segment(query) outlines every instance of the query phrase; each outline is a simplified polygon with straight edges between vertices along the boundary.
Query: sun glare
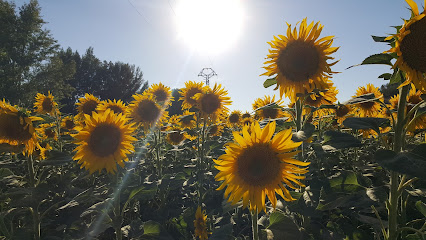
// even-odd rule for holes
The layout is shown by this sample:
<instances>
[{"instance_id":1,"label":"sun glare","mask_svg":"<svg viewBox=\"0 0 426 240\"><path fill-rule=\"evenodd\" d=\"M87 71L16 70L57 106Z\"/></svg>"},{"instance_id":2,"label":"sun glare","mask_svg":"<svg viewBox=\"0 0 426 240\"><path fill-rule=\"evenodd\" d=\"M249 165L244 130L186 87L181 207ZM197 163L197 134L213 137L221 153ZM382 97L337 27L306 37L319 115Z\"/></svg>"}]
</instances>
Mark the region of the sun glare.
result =
<instances>
[{"instance_id":1,"label":"sun glare","mask_svg":"<svg viewBox=\"0 0 426 240\"><path fill-rule=\"evenodd\" d=\"M239 0L181 0L178 4L176 11L178 22L178 37L202 53L215 54L222 52L231 46L237 39L240 34L242 27L243 13L241 5Z\"/></svg>"}]
</instances>

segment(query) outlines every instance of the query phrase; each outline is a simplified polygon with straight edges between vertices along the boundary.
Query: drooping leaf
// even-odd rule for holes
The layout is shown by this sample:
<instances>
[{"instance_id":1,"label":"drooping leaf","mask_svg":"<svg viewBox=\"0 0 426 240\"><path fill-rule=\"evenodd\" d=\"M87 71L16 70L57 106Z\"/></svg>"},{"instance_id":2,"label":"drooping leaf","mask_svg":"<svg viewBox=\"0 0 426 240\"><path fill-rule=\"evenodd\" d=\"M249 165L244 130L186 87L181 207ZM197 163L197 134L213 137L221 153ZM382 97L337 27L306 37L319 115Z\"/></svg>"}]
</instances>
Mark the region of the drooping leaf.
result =
<instances>
[{"instance_id":1,"label":"drooping leaf","mask_svg":"<svg viewBox=\"0 0 426 240\"><path fill-rule=\"evenodd\" d=\"M359 184L358 179L356 173L355 173L351 171L341 171L337 176L330 179L329 181L330 187L336 190L353 192L362 188L364 188L363 186Z\"/></svg>"},{"instance_id":2,"label":"drooping leaf","mask_svg":"<svg viewBox=\"0 0 426 240\"><path fill-rule=\"evenodd\" d=\"M52 166L64 165L69 163L72 162L72 156L66 153L54 150L53 150L49 152L49 158L40 162L40 165L45 166L51 165Z\"/></svg>"},{"instance_id":3,"label":"drooping leaf","mask_svg":"<svg viewBox=\"0 0 426 240\"><path fill-rule=\"evenodd\" d=\"M354 104L363 103L369 102L377 100L375 97L374 93L368 93L363 95L354 97L343 103L342 105L350 105Z\"/></svg>"},{"instance_id":4,"label":"drooping leaf","mask_svg":"<svg viewBox=\"0 0 426 240\"><path fill-rule=\"evenodd\" d=\"M383 78L385 80L390 80L390 79L392 76L392 74L388 73L383 73L385 74L381 74L378 78Z\"/></svg>"},{"instance_id":5,"label":"drooping leaf","mask_svg":"<svg viewBox=\"0 0 426 240\"><path fill-rule=\"evenodd\" d=\"M403 77L402 78L402 73L399 69L395 69L392 75L391 75L389 84L391 84L400 83Z\"/></svg>"},{"instance_id":6,"label":"drooping leaf","mask_svg":"<svg viewBox=\"0 0 426 240\"><path fill-rule=\"evenodd\" d=\"M412 151L408 152L401 152L397 154L394 151L381 149L376 152L374 156L375 160L382 166L387 169L398 172L402 174L407 174L411 176L418 177L426 180L426 174L424 174L426 171L426 142L415 147Z\"/></svg>"},{"instance_id":7,"label":"drooping leaf","mask_svg":"<svg viewBox=\"0 0 426 240\"><path fill-rule=\"evenodd\" d=\"M385 40L387 37L376 36L372 35L373 40L376 42L391 42L392 40L393 39Z\"/></svg>"},{"instance_id":8,"label":"drooping leaf","mask_svg":"<svg viewBox=\"0 0 426 240\"><path fill-rule=\"evenodd\" d=\"M415 205L418 210L426 217L426 204L419 200L420 201L417 201Z\"/></svg>"},{"instance_id":9,"label":"drooping leaf","mask_svg":"<svg viewBox=\"0 0 426 240\"><path fill-rule=\"evenodd\" d=\"M269 222L270 222L269 226L265 229L264 230L265 234L268 235L273 235L275 240L276 239L300 239L302 235L298 227L291 218L287 216L280 212L273 212L270 216ZM273 234L268 234L268 232L270 232Z\"/></svg>"},{"instance_id":10,"label":"drooping leaf","mask_svg":"<svg viewBox=\"0 0 426 240\"><path fill-rule=\"evenodd\" d=\"M379 133L380 131L380 127L384 126L388 124L389 124L389 119L383 118L364 117L364 118L353 117L349 117L343 121L343 125L346 127L359 130L362 129L371 129Z\"/></svg>"},{"instance_id":11,"label":"drooping leaf","mask_svg":"<svg viewBox=\"0 0 426 240\"><path fill-rule=\"evenodd\" d=\"M322 147L325 150L334 150L353 147L358 147L362 146L362 145L361 141L354 137L353 135L336 131L326 131L324 134L324 139Z\"/></svg>"},{"instance_id":12,"label":"drooping leaf","mask_svg":"<svg viewBox=\"0 0 426 240\"><path fill-rule=\"evenodd\" d=\"M384 64L392 66L392 65L391 61L393 57L389 54L383 53L379 53L381 54L375 54L370 56L365 59L364 60L361 64L361 65L372 64Z\"/></svg>"},{"instance_id":13,"label":"drooping leaf","mask_svg":"<svg viewBox=\"0 0 426 240\"><path fill-rule=\"evenodd\" d=\"M274 78L276 77L265 80L264 85L263 83L264 88L267 88L273 85L277 84L276 78Z\"/></svg>"},{"instance_id":14,"label":"drooping leaf","mask_svg":"<svg viewBox=\"0 0 426 240\"><path fill-rule=\"evenodd\" d=\"M143 225L144 234L142 235L140 239L149 240L171 240L173 239L163 228L160 224L160 223L153 221L150 220L146 222Z\"/></svg>"}]
</instances>

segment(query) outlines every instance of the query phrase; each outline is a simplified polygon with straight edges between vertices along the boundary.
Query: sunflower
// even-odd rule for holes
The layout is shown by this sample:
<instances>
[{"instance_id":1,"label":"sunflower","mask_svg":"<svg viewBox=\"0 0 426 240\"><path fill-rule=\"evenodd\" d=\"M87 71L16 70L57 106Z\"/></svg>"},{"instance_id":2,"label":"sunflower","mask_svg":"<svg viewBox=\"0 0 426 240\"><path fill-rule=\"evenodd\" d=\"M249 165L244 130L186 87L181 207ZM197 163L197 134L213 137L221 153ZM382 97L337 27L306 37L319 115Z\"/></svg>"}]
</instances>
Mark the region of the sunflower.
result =
<instances>
[{"instance_id":1,"label":"sunflower","mask_svg":"<svg viewBox=\"0 0 426 240\"><path fill-rule=\"evenodd\" d=\"M96 109L98 105L100 102L100 100L94 96L90 94L86 93L84 97L80 98L78 103L76 103L77 107L78 113L76 117L79 119L84 119L84 114L90 115L93 113L91 112L96 112Z\"/></svg>"},{"instance_id":2,"label":"sunflower","mask_svg":"<svg viewBox=\"0 0 426 240\"><path fill-rule=\"evenodd\" d=\"M197 101L196 106L200 112L203 117L210 117L211 119L215 119L222 116L222 115L226 115L229 109L225 106L231 104L230 98L225 95L227 95L227 91L223 89L221 85L215 84L213 89L207 88L204 92L195 94L193 98Z\"/></svg>"},{"instance_id":3,"label":"sunflower","mask_svg":"<svg viewBox=\"0 0 426 240\"><path fill-rule=\"evenodd\" d=\"M58 140L56 131L55 130L55 124L53 123L49 123L45 124L40 124L36 130L42 140L51 139L56 140L54 141Z\"/></svg>"},{"instance_id":4,"label":"sunflower","mask_svg":"<svg viewBox=\"0 0 426 240\"><path fill-rule=\"evenodd\" d=\"M193 98L197 93L201 93L207 91L208 87L203 84L205 83L201 82L187 81L189 82L185 82L185 88L182 88L179 92L181 96L181 97L178 99L183 101L182 104L182 109L189 109L196 105L197 101Z\"/></svg>"},{"instance_id":5,"label":"sunflower","mask_svg":"<svg viewBox=\"0 0 426 240\"><path fill-rule=\"evenodd\" d=\"M283 106L283 103L281 99L277 101L275 101L275 94L272 98L269 96L265 95L263 99L258 97L252 105L253 110L255 110L255 118L260 120L267 119L271 119L280 118L285 116L285 114L282 110ZM258 109L261 108L264 107L263 109Z\"/></svg>"},{"instance_id":6,"label":"sunflower","mask_svg":"<svg viewBox=\"0 0 426 240\"><path fill-rule=\"evenodd\" d=\"M268 60L264 64L268 66L262 67L267 71L261 75L269 76L276 75L276 79L277 85L275 89L280 89L280 97L284 95L295 101L297 93L311 92L315 89L324 89L325 79L330 78L332 74L337 72L331 71L331 67L338 62L336 61L329 63L326 61L335 59L330 55L338 50L338 47L331 47L334 36L329 36L318 39L321 33L323 26L318 22L307 25L307 20L306 18L301 22L298 34L296 27L292 30L291 25L287 23L287 36L279 35L278 38L274 36L274 40L268 42L272 49L269 50Z\"/></svg>"},{"instance_id":7,"label":"sunflower","mask_svg":"<svg viewBox=\"0 0 426 240\"><path fill-rule=\"evenodd\" d=\"M54 115L58 111L57 107L57 103L54 100L54 99L53 95L49 91L47 96L43 94L39 93L37 93L36 98L35 96L36 101L34 104L34 108L36 108L36 112L41 114L45 114Z\"/></svg>"},{"instance_id":8,"label":"sunflower","mask_svg":"<svg viewBox=\"0 0 426 240\"><path fill-rule=\"evenodd\" d=\"M241 125L242 115L241 111L237 110L235 110L231 112L227 118L227 125L230 127L237 127Z\"/></svg>"},{"instance_id":9,"label":"sunflower","mask_svg":"<svg viewBox=\"0 0 426 240\"><path fill-rule=\"evenodd\" d=\"M114 113L118 114L123 113L124 115L127 111L127 106L122 102L124 101L120 100L116 101L115 99L112 101L108 99L107 101L101 101L99 105L97 107L97 112L102 113L100 112L104 112L107 109L111 109Z\"/></svg>"},{"instance_id":10,"label":"sunflower","mask_svg":"<svg viewBox=\"0 0 426 240\"><path fill-rule=\"evenodd\" d=\"M34 152L35 148L38 144L36 135L35 130L33 126L33 121L43 120L42 118L31 116L29 116L27 112L20 111L15 107L7 103L3 100L4 101L0 101L0 144L7 144L13 146L25 145L24 154L28 153L30 155Z\"/></svg>"},{"instance_id":11,"label":"sunflower","mask_svg":"<svg viewBox=\"0 0 426 240\"><path fill-rule=\"evenodd\" d=\"M267 195L273 207L276 207L277 199L275 193L278 193L284 200L288 201L295 200L291 195L285 185L293 189L297 189L294 185L305 186L299 180L306 178L302 175L308 172L307 168L301 168L297 166L308 166L310 162L303 162L293 159L297 151L292 151L302 144L301 142L296 143L291 140L292 136L292 129L284 130L278 133L272 138L275 131L276 126L275 122L270 122L261 130L259 123L255 123L250 126L250 134L247 127L244 127L242 136L236 132L233 133L235 142L228 143L224 154L214 161L218 165L214 166L220 171L214 178L218 181L223 181L218 190L227 187L224 195L232 204L236 204L241 198L243 201L243 207L250 206L250 210L266 211L265 204L266 195Z\"/></svg>"},{"instance_id":12,"label":"sunflower","mask_svg":"<svg viewBox=\"0 0 426 240\"><path fill-rule=\"evenodd\" d=\"M250 126L254 121L255 120L251 117L246 117L242 119L242 125L245 126Z\"/></svg>"},{"instance_id":13,"label":"sunflower","mask_svg":"<svg viewBox=\"0 0 426 240\"><path fill-rule=\"evenodd\" d=\"M420 90L416 90L415 86L411 84L411 88L408 94L407 99L407 104L406 111L409 112L414 106L422 101L421 97L422 93ZM426 129L426 115L424 114L417 118L408 126L407 131L408 131L414 134L416 130ZM412 119L408 120L411 121Z\"/></svg>"},{"instance_id":14,"label":"sunflower","mask_svg":"<svg viewBox=\"0 0 426 240\"><path fill-rule=\"evenodd\" d=\"M394 46L386 52L397 53L398 58L393 67L393 69L397 67L406 73L406 81L401 85L403 86L412 83L422 92L426 92L426 81L425 77L426 71L426 17L426 1L423 13L419 13L418 5L412 0L405 0L411 8L413 15L408 21L404 21L404 25L400 29L398 33L387 38L388 39L394 38L395 42Z\"/></svg>"},{"instance_id":15,"label":"sunflower","mask_svg":"<svg viewBox=\"0 0 426 240\"><path fill-rule=\"evenodd\" d=\"M152 84L147 90L147 92L152 94L157 102L160 103L165 103L160 105L166 105L170 106L172 102L172 96L170 88L164 85L160 82L159 84Z\"/></svg>"},{"instance_id":16,"label":"sunflower","mask_svg":"<svg viewBox=\"0 0 426 240\"><path fill-rule=\"evenodd\" d=\"M224 129L224 124L219 122L220 123L213 124L209 126L207 132L209 136L221 136Z\"/></svg>"},{"instance_id":17,"label":"sunflower","mask_svg":"<svg viewBox=\"0 0 426 240\"><path fill-rule=\"evenodd\" d=\"M153 95L146 92L142 94L137 94L133 95L134 101L133 100L129 106L130 115L134 121L142 125L146 128L152 127L154 125L160 126L168 117L168 112L162 110L161 106L157 103Z\"/></svg>"},{"instance_id":18,"label":"sunflower","mask_svg":"<svg viewBox=\"0 0 426 240\"><path fill-rule=\"evenodd\" d=\"M179 124L180 118L179 120L179 116L175 115L171 117L169 121L169 124L166 129L167 133L166 137L166 141L172 145L178 145L185 140L185 134Z\"/></svg>"},{"instance_id":19,"label":"sunflower","mask_svg":"<svg viewBox=\"0 0 426 240\"><path fill-rule=\"evenodd\" d=\"M242 119L251 117L251 114L250 113L246 111L245 113L241 115L241 117Z\"/></svg>"},{"instance_id":20,"label":"sunflower","mask_svg":"<svg viewBox=\"0 0 426 240\"><path fill-rule=\"evenodd\" d=\"M353 111L351 106L349 105L338 105L338 106L334 111L337 122L337 123L341 125L345 119L351 116L352 111Z\"/></svg>"},{"instance_id":21,"label":"sunflower","mask_svg":"<svg viewBox=\"0 0 426 240\"><path fill-rule=\"evenodd\" d=\"M373 101L369 101L367 102L355 104L356 108L356 115L360 117L375 117L381 114L382 108L381 104L377 102ZM358 88L355 96L352 97L358 97L367 94L373 93L375 98L382 98L383 96L381 92L380 93L379 88L375 88L373 84L367 84L367 86L365 87L360 87Z\"/></svg>"},{"instance_id":22,"label":"sunflower","mask_svg":"<svg viewBox=\"0 0 426 240\"><path fill-rule=\"evenodd\" d=\"M39 151L39 156L41 160L43 160L47 158L47 154L50 150L54 149L48 144L49 143L43 142L41 143L40 143L38 147Z\"/></svg>"},{"instance_id":23,"label":"sunflower","mask_svg":"<svg viewBox=\"0 0 426 240\"><path fill-rule=\"evenodd\" d=\"M61 128L65 129L69 131L74 130L75 126L76 128L76 123L73 118L72 116L68 116L64 117L61 121Z\"/></svg>"},{"instance_id":24,"label":"sunflower","mask_svg":"<svg viewBox=\"0 0 426 240\"><path fill-rule=\"evenodd\" d=\"M179 123L182 128L188 128L190 129L194 127L196 123L196 116L194 113L187 110L185 110L182 115L179 116Z\"/></svg>"},{"instance_id":25,"label":"sunflower","mask_svg":"<svg viewBox=\"0 0 426 240\"><path fill-rule=\"evenodd\" d=\"M211 234L207 232L207 217L205 213L205 209L204 211L202 211L200 206L198 206L196 213L194 222L195 232L195 236L199 238L201 240L207 240L208 238L208 234Z\"/></svg>"},{"instance_id":26,"label":"sunflower","mask_svg":"<svg viewBox=\"0 0 426 240\"><path fill-rule=\"evenodd\" d=\"M105 168L107 172L114 173L117 169L116 163L117 164L124 168L124 161L128 161L127 154L128 154L134 151L133 142L138 140L132 136L135 129L132 125L127 123L127 119L121 114L114 114L114 112L108 109L103 113L99 114L95 112L91 116L87 115L85 117L85 126L76 134L71 135L76 139L75 143L78 145L75 149L76 152L73 158L75 160L84 167L92 173L96 171L100 171Z\"/></svg>"}]
</instances>

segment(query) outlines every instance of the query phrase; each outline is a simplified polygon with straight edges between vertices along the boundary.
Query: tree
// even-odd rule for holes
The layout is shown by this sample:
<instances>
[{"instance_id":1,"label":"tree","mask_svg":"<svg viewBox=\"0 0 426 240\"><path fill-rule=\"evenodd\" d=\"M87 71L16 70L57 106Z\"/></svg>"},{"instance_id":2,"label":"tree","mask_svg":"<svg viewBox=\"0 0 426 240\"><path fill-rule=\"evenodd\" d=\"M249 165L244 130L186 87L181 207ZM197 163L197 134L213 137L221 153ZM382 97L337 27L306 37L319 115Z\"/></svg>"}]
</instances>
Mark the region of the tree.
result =
<instances>
[{"instance_id":1,"label":"tree","mask_svg":"<svg viewBox=\"0 0 426 240\"><path fill-rule=\"evenodd\" d=\"M29 84L36 74L38 69L53 56L58 46L48 30L43 30L42 27L45 23L40 15L40 8L36 0L32 0L27 4L25 4L19 8L19 13L15 12L15 4L2 0L0 0L0 96L15 104L19 103Z\"/></svg>"}]
</instances>

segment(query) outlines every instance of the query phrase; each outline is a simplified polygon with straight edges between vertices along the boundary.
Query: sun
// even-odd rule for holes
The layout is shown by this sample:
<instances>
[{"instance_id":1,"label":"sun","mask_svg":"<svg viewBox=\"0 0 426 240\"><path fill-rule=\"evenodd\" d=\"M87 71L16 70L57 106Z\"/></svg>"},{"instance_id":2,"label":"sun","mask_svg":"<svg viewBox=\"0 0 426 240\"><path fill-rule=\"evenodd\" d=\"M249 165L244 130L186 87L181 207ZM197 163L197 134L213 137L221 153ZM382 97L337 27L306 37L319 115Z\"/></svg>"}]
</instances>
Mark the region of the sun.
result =
<instances>
[{"instance_id":1,"label":"sun","mask_svg":"<svg viewBox=\"0 0 426 240\"><path fill-rule=\"evenodd\" d=\"M233 45L242 31L243 11L240 0L182 0L178 2L176 10L178 33L178 38L182 39L188 44L201 53L208 54L216 54L222 52Z\"/></svg>"}]
</instances>

